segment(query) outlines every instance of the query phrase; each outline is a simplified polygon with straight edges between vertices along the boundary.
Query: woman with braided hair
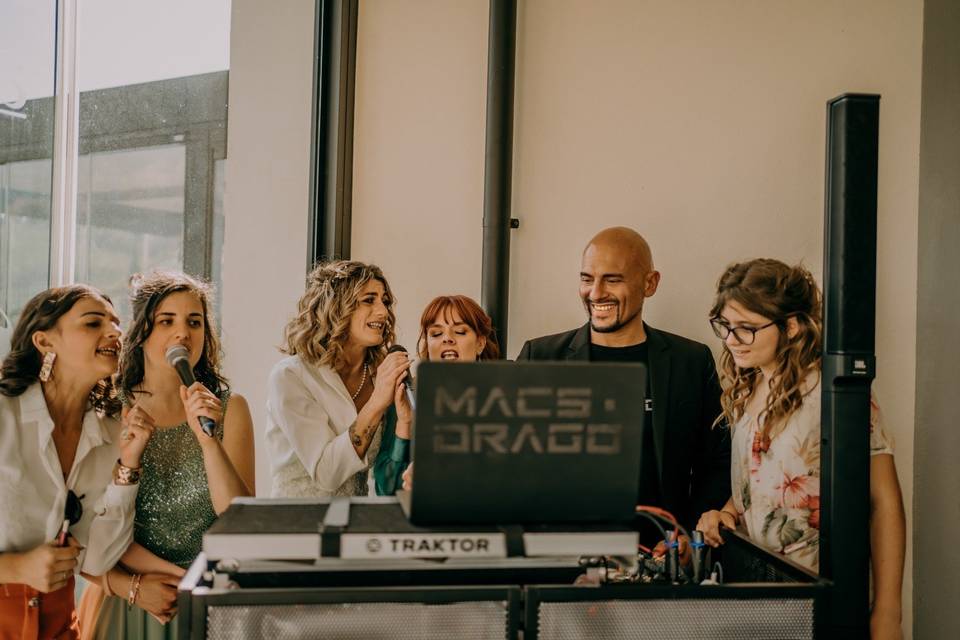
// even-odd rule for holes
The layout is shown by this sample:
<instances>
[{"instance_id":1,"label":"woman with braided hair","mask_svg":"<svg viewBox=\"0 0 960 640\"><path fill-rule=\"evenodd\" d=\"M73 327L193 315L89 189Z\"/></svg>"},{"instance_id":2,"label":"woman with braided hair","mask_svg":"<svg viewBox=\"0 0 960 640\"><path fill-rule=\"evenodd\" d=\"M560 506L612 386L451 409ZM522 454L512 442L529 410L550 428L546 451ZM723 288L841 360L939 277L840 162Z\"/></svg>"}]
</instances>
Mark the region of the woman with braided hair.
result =
<instances>
[{"instance_id":1,"label":"woman with braided hair","mask_svg":"<svg viewBox=\"0 0 960 640\"><path fill-rule=\"evenodd\" d=\"M791 267L774 259L757 259L730 266L720 279L710 319L715 334L725 342L720 361L723 413L718 420L726 420L732 427L731 497L721 510L704 512L697 526L713 547L722 543L718 527L743 529L755 542L817 572L819 565L820 488L820 389L822 338L822 296L810 272L802 266ZM890 439L884 434L878 405L872 400L870 426L870 540L874 585L874 596L871 627L873 637L900 637L901 592L905 536L905 519Z\"/></svg>"},{"instance_id":2,"label":"woman with braided hair","mask_svg":"<svg viewBox=\"0 0 960 640\"><path fill-rule=\"evenodd\" d=\"M396 414L387 410L395 403L407 403L401 385L411 364L405 352L386 353L395 340L394 297L380 268L360 262L339 260L317 265L308 276L306 290L299 302L297 315L286 325L283 350L288 356L272 369L268 383L266 438L272 470L272 496L277 497L307 497L369 495L368 470L379 449L382 423Z\"/></svg>"}]
</instances>

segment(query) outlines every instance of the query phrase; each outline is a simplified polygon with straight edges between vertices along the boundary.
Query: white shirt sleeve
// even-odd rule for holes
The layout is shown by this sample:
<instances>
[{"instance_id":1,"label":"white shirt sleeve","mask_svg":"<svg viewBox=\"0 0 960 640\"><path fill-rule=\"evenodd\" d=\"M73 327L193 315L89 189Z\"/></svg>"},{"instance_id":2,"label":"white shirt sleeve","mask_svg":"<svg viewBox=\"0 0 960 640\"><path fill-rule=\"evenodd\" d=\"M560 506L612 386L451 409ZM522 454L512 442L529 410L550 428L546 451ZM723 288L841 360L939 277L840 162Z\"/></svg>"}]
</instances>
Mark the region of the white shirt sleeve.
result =
<instances>
[{"instance_id":1,"label":"white shirt sleeve","mask_svg":"<svg viewBox=\"0 0 960 640\"><path fill-rule=\"evenodd\" d=\"M80 554L78 565L83 571L93 575L102 575L115 565L132 541L136 498L138 485L117 485L111 482L98 500L93 505L93 517L87 534L86 547Z\"/></svg>"},{"instance_id":2,"label":"white shirt sleeve","mask_svg":"<svg viewBox=\"0 0 960 640\"><path fill-rule=\"evenodd\" d=\"M332 393L319 398L310 393L297 371L288 367L279 367L272 370L268 383L268 413L270 419L286 439L293 453L322 490L333 493L352 476L367 467L366 461L358 456L349 439L349 430L337 434L331 423L323 402L344 402Z\"/></svg>"}]
</instances>

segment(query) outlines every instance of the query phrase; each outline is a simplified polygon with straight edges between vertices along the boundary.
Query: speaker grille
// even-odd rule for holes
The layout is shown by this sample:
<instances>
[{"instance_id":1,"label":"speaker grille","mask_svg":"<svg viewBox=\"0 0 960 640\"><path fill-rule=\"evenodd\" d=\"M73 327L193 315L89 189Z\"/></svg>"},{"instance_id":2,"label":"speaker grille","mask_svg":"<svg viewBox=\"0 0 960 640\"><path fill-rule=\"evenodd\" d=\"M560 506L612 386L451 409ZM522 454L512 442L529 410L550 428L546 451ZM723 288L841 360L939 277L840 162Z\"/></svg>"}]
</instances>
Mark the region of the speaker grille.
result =
<instances>
[{"instance_id":1,"label":"speaker grille","mask_svg":"<svg viewBox=\"0 0 960 640\"><path fill-rule=\"evenodd\" d=\"M725 578L727 582L736 583L754 583L758 582L771 583L798 583L797 579L790 575L778 569L775 565L745 551L735 545L726 545L722 550L722 565Z\"/></svg>"},{"instance_id":2,"label":"speaker grille","mask_svg":"<svg viewBox=\"0 0 960 640\"><path fill-rule=\"evenodd\" d=\"M257 606L212 606L208 608L207 638L211 640L261 639L265 640L308 639L323 638L349 640L448 640L452 638L503 639L508 637L508 608L506 602L481 601L444 604L364 602L354 603Z\"/></svg>"},{"instance_id":3,"label":"speaker grille","mask_svg":"<svg viewBox=\"0 0 960 640\"><path fill-rule=\"evenodd\" d=\"M682 600L632 600L588 602L542 602L539 608L539 640L579 640L583 638L630 639L650 637L659 640L727 640L812 639L814 635L814 606L812 600L783 600L686 599Z\"/></svg>"}]
</instances>

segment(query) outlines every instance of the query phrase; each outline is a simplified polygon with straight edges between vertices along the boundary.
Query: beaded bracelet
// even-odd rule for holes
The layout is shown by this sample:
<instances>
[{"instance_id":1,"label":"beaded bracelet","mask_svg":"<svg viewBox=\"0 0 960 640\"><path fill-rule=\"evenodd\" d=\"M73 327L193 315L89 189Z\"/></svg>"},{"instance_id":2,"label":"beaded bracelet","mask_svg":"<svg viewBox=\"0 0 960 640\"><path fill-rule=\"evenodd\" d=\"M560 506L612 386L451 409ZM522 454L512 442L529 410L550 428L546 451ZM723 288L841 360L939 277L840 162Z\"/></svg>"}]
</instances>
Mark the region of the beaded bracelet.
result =
<instances>
[{"instance_id":1,"label":"beaded bracelet","mask_svg":"<svg viewBox=\"0 0 960 640\"><path fill-rule=\"evenodd\" d=\"M123 465L118 458L114 468L113 475L115 483L122 486L138 484L142 471L142 467L133 468Z\"/></svg>"},{"instance_id":2,"label":"beaded bracelet","mask_svg":"<svg viewBox=\"0 0 960 640\"><path fill-rule=\"evenodd\" d=\"M139 594L140 586L142 575L139 574L132 575L128 594L127 605L127 609L130 610L135 603Z\"/></svg>"}]
</instances>

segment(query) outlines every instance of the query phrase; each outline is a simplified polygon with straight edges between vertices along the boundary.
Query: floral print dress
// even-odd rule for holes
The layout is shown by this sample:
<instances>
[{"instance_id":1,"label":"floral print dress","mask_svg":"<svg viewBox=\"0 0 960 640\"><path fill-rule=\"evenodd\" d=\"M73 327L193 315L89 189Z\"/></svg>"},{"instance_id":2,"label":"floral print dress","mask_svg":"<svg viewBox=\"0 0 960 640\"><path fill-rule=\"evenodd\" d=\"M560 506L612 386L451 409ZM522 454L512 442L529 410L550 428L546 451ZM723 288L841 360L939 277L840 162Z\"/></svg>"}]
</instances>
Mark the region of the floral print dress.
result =
<instances>
[{"instance_id":1,"label":"floral print dress","mask_svg":"<svg viewBox=\"0 0 960 640\"><path fill-rule=\"evenodd\" d=\"M763 443L757 420L745 413L733 428L731 476L734 505L739 515L740 525L756 543L787 556L791 560L817 572L819 563L820 491L820 432L821 406L819 374L812 374L807 383L810 390L805 396L801 407L789 417L782 430ZM871 396L870 455L893 454L892 442L883 431L881 413L875 401Z\"/></svg>"}]
</instances>

